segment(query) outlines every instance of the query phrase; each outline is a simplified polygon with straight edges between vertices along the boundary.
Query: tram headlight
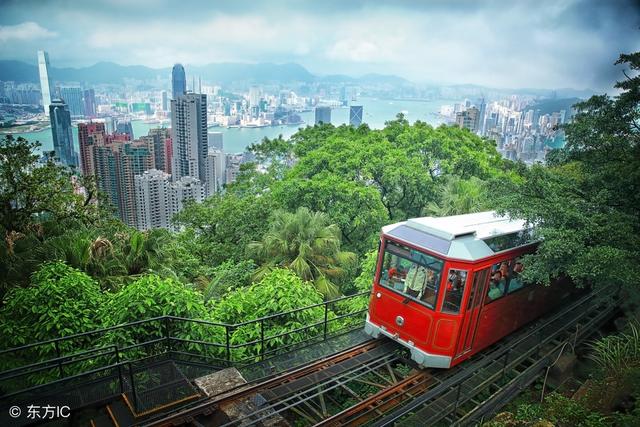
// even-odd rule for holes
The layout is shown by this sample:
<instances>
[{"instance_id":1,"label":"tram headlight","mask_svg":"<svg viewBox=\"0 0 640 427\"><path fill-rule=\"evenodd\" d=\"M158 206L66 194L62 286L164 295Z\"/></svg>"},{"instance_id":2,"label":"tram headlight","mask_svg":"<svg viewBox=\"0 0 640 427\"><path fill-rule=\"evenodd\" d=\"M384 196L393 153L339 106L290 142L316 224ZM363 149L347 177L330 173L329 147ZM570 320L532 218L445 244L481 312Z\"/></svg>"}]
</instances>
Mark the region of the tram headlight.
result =
<instances>
[{"instance_id":1,"label":"tram headlight","mask_svg":"<svg viewBox=\"0 0 640 427\"><path fill-rule=\"evenodd\" d=\"M403 326L405 321L403 317L401 316L397 316L395 320L396 324L399 326Z\"/></svg>"}]
</instances>

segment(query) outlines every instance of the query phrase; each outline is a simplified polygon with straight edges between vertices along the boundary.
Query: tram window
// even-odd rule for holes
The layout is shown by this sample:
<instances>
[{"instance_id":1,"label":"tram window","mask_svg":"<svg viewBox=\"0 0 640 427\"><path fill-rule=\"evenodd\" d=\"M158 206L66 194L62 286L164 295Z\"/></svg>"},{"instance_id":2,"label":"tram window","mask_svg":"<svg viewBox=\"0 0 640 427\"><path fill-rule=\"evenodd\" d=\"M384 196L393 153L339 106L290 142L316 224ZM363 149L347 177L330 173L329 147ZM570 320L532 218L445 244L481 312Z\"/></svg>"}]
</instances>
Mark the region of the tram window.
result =
<instances>
[{"instance_id":1,"label":"tram window","mask_svg":"<svg viewBox=\"0 0 640 427\"><path fill-rule=\"evenodd\" d=\"M532 231L528 229L517 232L484 239L484 242L495 252L499 252L527 244L533 241Z\"/></svg>"},{"instance_id":2,"label":"tram window","mask_svg":"<svg viewBox=\"0 0 640 427\"><path fill-rule=\"evenodd\" d=\"M454 314L459 314L464 288L467 278L467 271L464 270L450 269L448 274L444 299L442 309L443 312Z\"/></svg>"},{"instance_id":3,"label":"tram window","mask_svg":"<svg viewBox=\"0 0 640 427\"><path fill-rule=\"evenodd\" d=\"M504 296L507 288L510 276L509 269L509 261L504 261L493 265L491 271L489 286L487 294L487 301L490 302Z\"/></svg>"},{"instance_id":4,"label":"tram window","mask_svg":"<svg viewBox=\"0 0 640 427\"><path fill-rule=\"evenodd\" d=\"M379 280L380 284L391 289L400 294L417 301L433 309L437 299L438 286L443 265L443 261L432 256L389 241L385 245L385 251Z\"/></svg>"}]
</instances>

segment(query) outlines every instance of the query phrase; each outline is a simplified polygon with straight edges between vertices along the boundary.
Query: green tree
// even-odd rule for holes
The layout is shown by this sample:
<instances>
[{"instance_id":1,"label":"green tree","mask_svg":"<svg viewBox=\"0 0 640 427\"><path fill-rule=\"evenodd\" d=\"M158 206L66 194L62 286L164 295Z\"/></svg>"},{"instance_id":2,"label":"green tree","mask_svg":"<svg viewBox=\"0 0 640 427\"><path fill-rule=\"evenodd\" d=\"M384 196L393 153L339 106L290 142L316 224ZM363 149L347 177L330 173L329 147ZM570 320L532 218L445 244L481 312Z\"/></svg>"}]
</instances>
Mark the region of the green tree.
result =
<instances>
[{"instance_id":1,"label":"green tree","mask_svg":"<svg viewBox=\"0 0 640 427\"><path fill-rule=\"evenodd\" d=\"M288 210L293 211L302 206L308 207L310 210L324 212L328 215L330 223L336 224L340 229L345 248L362 254L374 246L380 232L381 227L389 221L387 211L380 198L379 192L374 188L363 183L345 179L338 175L322 172L309 179L299 179L294 176L285 178L273 187L274 198Z\"/></svg>"},{"instance_id":2,"label":"green tree","mask_svg":"<svg viewBox=\"0 0 640 427\"><path fill-rule=\"evenodd\" d=\"M6 296L6 303L0 310L0 341L3 349L21 346L27 344L68 336L97 329L101 326L101 318L95 309L101 306L104 300L98 284L84 273L61 262L44 263L33 275L30 286L11 289ZM38 346L11 352L0 356L0 371L27 365L51 359L76 351L92 339L84 337L63 341L57 347L53 344ZM27 377L18 377L16 387L19 389L29 385L45 383L59 378L58 368L41 370ZM76 363L64 367L66 374L73 373L80 368Z\"/></svg>"},{"instance_id":3,"label":"green tree","mask_svg":"<svg viewBox=\"0 0 640 427\"><path fill-rule=\"evenodd\" d=\"M107 296L106 303L97 311L105 326L111 326L164 316L173 316L182 318L210 320L209 311L205 306L202 294L191 287L171 278L164 278L150 273L141 277L131 283L125 285L118 291ZM164 338L169 334L173 338L223 343L224 338L224 329L218 326L180 320L173 320L166 323L158 320L110 331L100 339L104 345L118 345L120 348ZM137 358L167 351L166 341L143 346L124 353L126 357ZM219 355L221 351L196 344L176 340L172 345L175 350L193 351L205 355Z\"/></svg>"},{"instance_id":4,"label":"green tree","mask_svg":"<svg viewBox=\"0 0 640 427\"><path fill-rule=\"evenodd\" d=\"M16 233L25 233L34 222L53 217L57 221L73 218L89 223L93 222L99 215L95 202L96 198L95 186L89 181L78 179L77 185L71 178L71 172L60 166L55 165L52 159L41 165L37 163L38 157L34 152L41 144L30 142L20 137L15 140L12 135L6 135L0 142L0 224L6 236L11 240ZM80 185L85 186L85 191L77 191Z\"/></svg>"},{"instance_id":5,"label":"green tree","mask_svg":"<svg viewBox=\"0 0 640 427\"><path fill-rule=\"evenodd\" d=\"M548 155L548 167L537 165L525 171L522 181L494 181L491 192L502 209L515 217L523 218L535 225L542 242L536 255L527 256L525 274L529 279L547 283L554 277L567 273L578 285L602 285L615 284L627 286L637 297L640 280L640 267L637 261L640 256L640 198L638 188L640 180L640 149L637 117L640 113L640 80L637 76L615 86L623 91L618 97L597 96L576 105L577 113L572 122L565 127L567 146ZM619 63L628 64L636 72L640 65L640 54L622 55Z\"/></svg>"},{"instance_id":6,"label":"green tree","mask_svg":"<svg viewBox=\"0 0 640 427\"><path fill-rule=\"evenodd\" d=\"M487 195L484 182L475 176L465 180L455 176L450 176L443 185L437 201L430 202L424 210L426 215L445 216L479 212L491 209L490 201Z\"/></svg>"},{"instance_id":7,"label":"green tree","mask_svg":"<svg viewBox=\"0 0 640 427\"><path fill-rule=\"evenodd\" d=\"M262 264L258 272L258 277L277 267L283 267L291 269L303 280L312 281L320 292L327 297L339 295L338 287L334 282L345 275L347 267L355 262L357 256L350 252L341 251L340 229L334 224L329 224L327 215L320 212L311 212L308 208L301 207L294 213L283 211L275 212L268 229L261 241L249 243L249 249Z\"/></svg>"},{"instance_id":8,"label":"green tree","mask_svg":"<svg viewBox=\"0 0 640 427\"><path fill-rule=\"evenodd\" d=\"M308 282L302 280L290 270L275 268L268 273L259 281L246 288L238 289L230 293L216 304L213 315L217 321L230 324L240 323L321 303L322 295ZM263 322L263 332L259 322L242 326L234 330L231 337L231 344L244 344L259 340L264 332L265 348L258 344L238 348L233 351L234 361L257 355L262 351L268 352L285 350L293 344L318 337L323 331L322 326L315 326L299 332L291 332L323 321L325 312L322 306L280 315ZM286 337L279 335L289 333ZM334 317L332 312L330 318Z\"/></svg>"},{"instance_id":9,"label":"green tree","mask_svg":"<svg viewBox=\"0 0 640 427\"><path fill-rule=\"evenodd\" d=\"M236 289L248 286L252 283L252 277L255 272L256 267L253 261L248 260L237 262L228 260L211 270L212 279L206 288L205 297L206 301L219 299L228 293Z\"/></svg>"},{"instance_id":10,"label":"green tree","mask_svg":"<svg viewBox=\"0 0 640 427\"><path fill-rule=\"evenodd\" d=\"M213 267L229 259L236 261L246 259L245 252L247 244L252 241L260 239L266 230L270 213L273 209L273 202L269 195L254 195L240 196L231 192L210 197L200 204L194 203L189 204L173 218L177 225L184 227L184 232L189 234L192 240L189 244L189 248L196 257L205 265Z\"/></svg>"},{"instance_id":11,"label":"green tree","mask_svg":"<svg viewBox=\"0 0 640 427\"><path fill-rule=\"evenodd\" d=\"M6 304L0 310L2 342L5 348L12 347L78 333L99 328L100 318L96 312L96 308L101 306L103 298L98 284L86 274L61 262L44 263L33 276L29 287L12 289L6 297Z\"/></svg>"}]
</instances>

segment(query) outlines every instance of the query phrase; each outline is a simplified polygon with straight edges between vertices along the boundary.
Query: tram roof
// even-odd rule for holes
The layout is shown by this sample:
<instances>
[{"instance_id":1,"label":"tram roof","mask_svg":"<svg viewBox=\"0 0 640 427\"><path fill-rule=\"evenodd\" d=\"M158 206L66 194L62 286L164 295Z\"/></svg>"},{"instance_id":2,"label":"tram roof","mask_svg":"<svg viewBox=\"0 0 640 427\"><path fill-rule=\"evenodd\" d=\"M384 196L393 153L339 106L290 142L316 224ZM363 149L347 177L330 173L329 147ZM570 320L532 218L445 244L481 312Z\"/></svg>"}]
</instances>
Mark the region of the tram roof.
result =
<instances>
[{"instance_id":1,"label":"tram roof","mask_svg":"<svg viewBox=\"0 0 640 427\"><path fill-rule=\"evenodd\" d=\"M493 211L443 217L429 217L413 218L406 221L382 227L384 233L419 247L440 253L451 258L473 261L490 256L496 253L526 244L532 241L526 222L521 220L515 220L497 214Z\"/></svg>"}]
</instances>

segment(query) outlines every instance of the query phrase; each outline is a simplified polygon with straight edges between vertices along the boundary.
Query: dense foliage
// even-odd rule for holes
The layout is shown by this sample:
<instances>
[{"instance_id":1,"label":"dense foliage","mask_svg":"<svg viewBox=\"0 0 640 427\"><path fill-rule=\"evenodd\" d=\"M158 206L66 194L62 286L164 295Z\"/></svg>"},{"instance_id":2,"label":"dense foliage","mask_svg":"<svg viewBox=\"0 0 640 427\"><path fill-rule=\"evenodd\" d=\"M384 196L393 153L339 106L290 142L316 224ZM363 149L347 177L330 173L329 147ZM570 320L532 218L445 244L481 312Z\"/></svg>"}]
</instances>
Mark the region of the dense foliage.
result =
<instances>
[{"instance_id":1,"label":"dense foliage","mask_svg":"<svg viewBox=\"0 0 640 427\"><path fill-rule=\"evenodd\" d=\"M376 262L378 236L382 225L422 215L452 215L497 208L533 223L543 240L538 254L525 258L527 278L544 283L564 274L583 285L621 284L638 294L640 226L639 77L632 77L616 86L622 91L618 97L597 96L577 105L578 115L566 128L567 146L550 154L547 165L528 166L502 159L492 142L454 126L433 127L419 121L411 124L401 115L380 128L323 125L305 127L288 139L266 139L250 147L260 164L243 164L237 181L200 204L191 203L173 219L178 231L156 230L141 232L121 224L102 208L94 184L49 161L39 164L33 152L36 144L6 136L0 143L0 228L5 242L0 247L0 337L3 348L104 328L109 330L0 357L0 371L80 349L117 347L127 359L149 356L168 350L207 357L211 361L227 359L250 361L349 327L360 327L369 295L323 305L326 299L370 290ZM629 389L637 364L621 378L610 373L637 362L637 333L602 341L596 352L603 362L601 384ZM580 406L551 394L543 404L521 409L515 421L548 418L557 423L595 425L601 421L601 410ZM40 383L114 361L108 355L31 376L26 383ZM620 61L637 71L640 66L640 54L623 55ZM137 322L167 315L176 317ZM114 326L136 321L131 327Z\"/></svg>"},{"instance_id":2,"label":"dense foliage","mask_svg":"<svg viewBox=\"0 0 640 427\"><path fill-rule=\"evenodd\" d=\"M537 255L528 257L526 274L531 279L545 283L562 274L568 274L577 284L598 286L610 284L626 286L636 296L640 278L640 187L640 129L638 124L640 113L640 77L636 76L616 85L623 92L616 97L597 96L576 105L578 111L573 121L565 127L567 143L564 148L551 153L548 157L548 166L536 165L524 171L522 181L497 181L491 192L496 195L494 201L513 216L524 218L536 226L537 232L543 240ZM640 53L621 56L619 63L627 64L636 72L640 67Z\"/></svg>"}]
</instances>

